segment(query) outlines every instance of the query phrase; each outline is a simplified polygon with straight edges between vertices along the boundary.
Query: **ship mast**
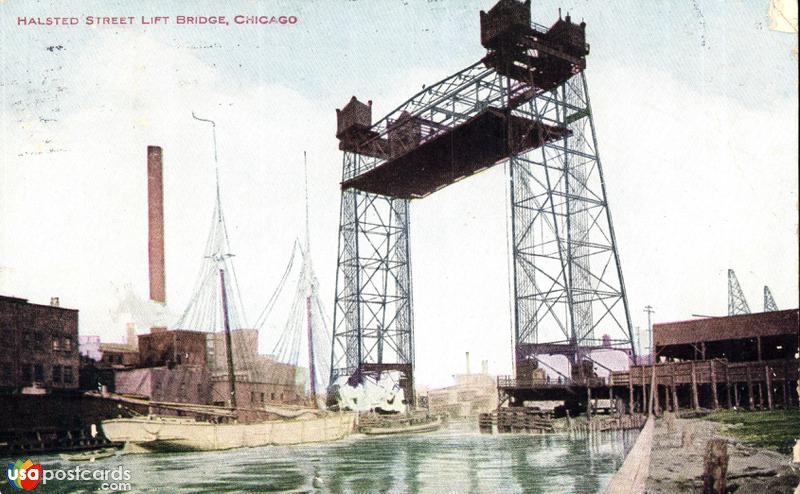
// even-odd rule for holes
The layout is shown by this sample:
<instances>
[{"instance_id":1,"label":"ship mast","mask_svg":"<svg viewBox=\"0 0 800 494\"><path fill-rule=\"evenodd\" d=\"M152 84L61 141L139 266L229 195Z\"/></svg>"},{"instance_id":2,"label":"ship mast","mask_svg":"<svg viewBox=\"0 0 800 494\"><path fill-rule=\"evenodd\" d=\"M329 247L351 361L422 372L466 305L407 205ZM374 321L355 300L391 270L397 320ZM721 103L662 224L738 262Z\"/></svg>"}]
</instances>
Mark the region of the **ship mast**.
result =
<instances>
[{"instance_id":1,"label":"ship mast","mask_svg":"<svg viewBox=\"0 0 800 494\"><path fill-rule=\"evenodd\" d=\"M308 183L307 163L306 152L304 152L305 203L305 211L306 215L305 219L306 233L304 259L303 268L306 286L306 306L307 328L309 371L311 401L313 406L317 407L315 361L313 339L312 300L314 293L314 282L312 278L312 271L310 268L310 249L309 216Z\"/></svg>"},{"instance_id":2,"label":"ship mast","mask_svg":"<svg viewBox=\"0 0 800 494\"><path fill-rule=\"evenodd\" d=\"M224 269L220 268L219 272L221 287L222 305L226 346L228 374L230 386L230 400L232 409L237 407L236 396L235 376L232 349L232 341L228 309L227 294Z\"/></svg>"},{"instance_id":3,"label":"ship mast","mask_svg":"<svg viewBox=\"0 0 800 494\"><path fill-rule=\"evenodd\" d=\"M227 368L230 387L230 400L231 408L237 408L236 391L235 370L234 366L228 302L228 296L226 286L224 264L225 258L233 256L232 254L220 252L216 252L211 257L220 266L218 270L221 288L221 296L224 330L225 334L226 346ZM210 123L212 126L212 134L214 150L214 155L216 186L216 206L218 214L217 222L224 223L221 204L219 169L217 154L216 125L213 120L201 118L192 113L193 118L199 121Z\"/></svg>"}]
</instances>

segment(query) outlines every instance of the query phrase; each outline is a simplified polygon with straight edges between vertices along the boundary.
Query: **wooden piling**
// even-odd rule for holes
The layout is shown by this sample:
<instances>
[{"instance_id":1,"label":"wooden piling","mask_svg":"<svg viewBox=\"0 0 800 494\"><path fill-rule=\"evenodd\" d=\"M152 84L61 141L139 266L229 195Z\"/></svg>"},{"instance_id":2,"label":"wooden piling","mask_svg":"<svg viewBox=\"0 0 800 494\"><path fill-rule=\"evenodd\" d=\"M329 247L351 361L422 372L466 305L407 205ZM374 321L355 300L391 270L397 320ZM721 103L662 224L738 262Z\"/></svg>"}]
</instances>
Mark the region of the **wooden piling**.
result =
<instances>
[{"instance_id":1,"label":"wooden piling","mask_svg":"<svg viewBox=\"0 0 800 494\"><path fill-rule=\"evenodd\" d=\"M739 393L738 389L739 389L738 383L734 383L734 389L735 407L738 409L740 406L740 402Z\"/></svg>"},{"instance_id":2,"label":"wooden piling","mask_svg":"<svg viewBox=\"0 0 800 494\"><path fill-rule=\"evenodd\" d=\"M712 394L713 406L715 410L719 408L719 404L717 390L717 384L715 367L715 362L716 361L712 360L710 370L711 368L711 384Z\"/></svg>"},{"instance_id":3,"label":"wooden piling","mask_svg":"<svg viewBox=\"0 0 800 494\"><path fill-rule=\"evenodd\" d=\"M725 375L726 397L727 407L728 409L732 408L731 395L731 388L730 384L729 367L726 361L725 368Z\"/></svg>"},{"instance_id":4,"label":"wooden piling","mask_svg":"<svg viewBox=\"0 0 800 494\"><path fill-rule=\"evenodd\" d=\"M784 374L784 378L782 382L782 393L783 397L782 404L783 408L786 409L790 408L790 403L788 403L788 381L786 377L786 374Z\"/></svg>"},{"instance_id":5,"label":"wooden piling","mask_svg":"<svg viewBox=\"0 0 800 494\"><path fill-rule=\"evenodd\" d=\"M764 410L764 401L762 384L759 382L757 385L758 394L759 410Z\"/></svg>"},{"instance_id":6,"label":"wooden piling","mask_svg":"<svg viewBox=\"0 0 800 494\"><path fill-rule=\"evenodd\" d=\"M651 371L650 397L649 406L649 412L652 416L654 413L657 417L659 414L659 407L658 386L656 378L656 367L657 366L653 365L650 367Z\"/></svg>"},{"instance_id":7,"label":"wooden piling","mask_svg":"<svg viewBox=\"0 0 800 494\"><path fill-rule=\"evenodd\" d=\"M748 392L748 401L750 410L755 410L755 405L753 393L753 388L751 374L750 370L750 366L746 366L746 377Z\"/></svg>"},{"instance_id":8,"label":"wooden piling","mask_svg":"<svg viewBox=\"0 0 800 494\"><path fill-rule=\"evenodd\" d=\"M679 412L680 408L679 400L678 399L676 386L674 382L674 375L672 378L672 384L671 389L673 400L673 410L676 414Z\"/></svg>"},{"instance_id":9,"label":"wooden piling","mask_svg":"<svg viewBox=\"0 0 800 494\"><path fill-rule=\"evenodd\" d=\"M726 479L728 463L727 440L715 438L708 441L704 458L703 489L703 494L726 494Z\"/></svg>"},{"instance_id":10,"label":"wooden piling","mask_svg":"<svg viewBox=\"0 0 800 494\"><path fill-rule=\"evenodd\" d=\"M610 382L610 375L609 377L609 406L613 408L615 416L620 416L622 412L620 409L622 405L622 400L615 400L613 386Z\"/></svg>"},{"instance_id":11,"label":"wooden piling","mask_svg":"<svg viewBox=\"0 0 800 494\"><path fill-rule=\"evenodd\" d=\"M692 398L692 405L695 411L699 409L699 398L698 394L696 372L695 363L693 360L691 363L691 376Z\"/></svg>"},{"instance_id":12,"label":"wooden piling","mask_svg":"<svg viewBox=\"0 0 800 494\"><path fill-rule=\"evenodd\" d=\"M641 367L641 372L642 400L641 407L642 413L646 413L647 407L647 400L645 374L645 367L643 364Z\"/></svg>"},{"instance_id":13,"label":"wooden piling","mask_svg":"<svg viewBox=\"0 0 800 494\"><path fill-rule=\"evenodd\" d=\"M773 400L772 379L772 374L771 370L769 366L765 366L765 382L767 398L768 409L773 411Z\"/></svg>"},{"instance_id":14,"label":"wooden piling","mask_svg":"<svg viewBox=\"0 0 800 494\"><path fill-rule=\"evenodd\" d=\"M783 380L782 384L783 392L783 406L785 410L791 407L791 404L789 398L788 390L789 370L789 365L787 360L784 364Z\"/></svg>"},{"instance_id":15,"label":"wooden piling","mask_svg":"<svg viewBox=\"0 0 800 494\"><path fill-rule=\"evenodd\" d=\"M630 371L630 369L628 373L629 396L629 414L633 414L634 412L634 389Z\"/></svg>"},{"instance_id":16,"label":"wooden piling","mask_svg":"<svg viewBox=\"0 0 800 494\"><path fill-rule=\"evenodd\" d=\"M590 423L592 419L591 413L592 403L591 392L591 388L588 384L587 387L587 419Z\"/></svg>"}]
</instances>

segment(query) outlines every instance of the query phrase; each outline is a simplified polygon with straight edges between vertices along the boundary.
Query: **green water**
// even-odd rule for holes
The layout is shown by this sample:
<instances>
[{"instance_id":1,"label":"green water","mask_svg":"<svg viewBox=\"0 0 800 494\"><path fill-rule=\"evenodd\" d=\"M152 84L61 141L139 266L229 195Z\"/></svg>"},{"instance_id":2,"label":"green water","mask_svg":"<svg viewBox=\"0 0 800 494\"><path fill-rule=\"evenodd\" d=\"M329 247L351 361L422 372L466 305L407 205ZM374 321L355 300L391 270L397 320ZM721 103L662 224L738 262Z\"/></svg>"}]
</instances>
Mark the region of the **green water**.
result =
<instances>
[{"instance_id":1,"label":"green water","mask_svg":"<svg viewBox=\"0 0 800 494\"><path fill-rule=\"evenodd\" d=\"M58 455L32 457L46 469L113 469L122 466L130 471L131 492L207 493L284 492L367 493L601 493L636 438L636 432L605 433L592 438L563 435L481 434L474 422L454 422L441 430L427 434L388 436L383 437L355 435L339 442L287 447L266 447L202 453L135 455L118 456L90 463L63 462ZM102 481L71 482L64 480L38 485L33 493L84 493L121 491L101 491ZM0 493L15 492L4 478L0 486ZM313 487L315 476L323 483L318 490Z\"/></svg>"}]
</instances>

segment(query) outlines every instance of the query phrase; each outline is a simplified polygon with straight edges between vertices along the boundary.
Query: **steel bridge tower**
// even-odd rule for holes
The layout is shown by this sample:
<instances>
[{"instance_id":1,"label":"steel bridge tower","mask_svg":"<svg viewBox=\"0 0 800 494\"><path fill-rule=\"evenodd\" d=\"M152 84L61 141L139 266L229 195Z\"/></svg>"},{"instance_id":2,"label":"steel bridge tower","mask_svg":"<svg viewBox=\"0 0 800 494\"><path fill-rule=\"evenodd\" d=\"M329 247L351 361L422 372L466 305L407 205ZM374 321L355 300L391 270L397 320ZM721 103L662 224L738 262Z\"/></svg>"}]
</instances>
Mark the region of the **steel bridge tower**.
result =
<instances>
[{"instance_id":1,"label":"steel bridge tower","mask_svg":"<svg viewBox=\"0 0 800 494\"><path fill-rule=\"evenodd\" d=\"M751 313L751 311L741 288L737 277L733 269L728 269L728 315L731 316Z\"/></svg>"},{"instance_id":2,"label":"steel bridge tower","mask_svg":"<svg viewBox=\"0 0 800 494\"><path fill-rule=\"evenodd\" d=\"M528 375L539 366L539 354L566 355L573 367L569 381L585 382L593 350L616 348L634 356L630 316L598 149L585 71L589 47L585 42L585 23L574 24L568 15L548 28L531 23L530 1L502 0L487 12L481 12L481 41L488 53L482 60L421 91L376 123L372 123L372 104L353 99L337 113L337 137L344 152L331 381L347 375L353 383L386 371L401 371L408 396L413 396L413 311L409 254L409 203L500 162L508 162L514 314L517 377Z\"/></svg>"},{"instance_id":3,"label":"steel bridge tower","mask_svg":"<svg viewBox=\"0 0 800 494\"><path fill-rule=\"evenodd\" d=\"M779 311L778 307L770 290L768 286L764 285L764 302L763 307L764 305L763 311L768 312Z\"/></svg>"}]
</instances>

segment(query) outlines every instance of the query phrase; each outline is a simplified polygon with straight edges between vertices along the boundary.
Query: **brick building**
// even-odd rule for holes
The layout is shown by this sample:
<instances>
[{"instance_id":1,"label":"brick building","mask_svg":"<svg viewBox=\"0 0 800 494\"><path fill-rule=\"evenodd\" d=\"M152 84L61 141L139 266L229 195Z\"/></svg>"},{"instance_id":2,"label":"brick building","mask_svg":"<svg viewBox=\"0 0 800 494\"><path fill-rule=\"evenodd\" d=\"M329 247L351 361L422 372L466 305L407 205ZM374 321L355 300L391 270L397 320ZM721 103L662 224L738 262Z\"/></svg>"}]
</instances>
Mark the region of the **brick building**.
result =
<instances>
[{"instance_id":1,"label":"brick building","mask_svg":"<svg viewBox=\"0 0 800 494\"><path fill-rule=\"evenodd\" d=\"M302 404L305 400L305 392L306 372L296 366L279 362L267 356L258 354L258 329L238 329L231 332L231 337L234 360L238 406L253 408L268 403L279 403ZM212 399L215 404L222 404L229 399L230 388L227 371L227 347L225 333L208 333L207 348L208 367L213 372Z\"/></svg>"},{"instance_id":2,"label":"brick building","mask_svg":"<svg viewBox=\"0 0 800 494\"><path fill-rule=\"evenodd\" d=\"M206 366L206 341L208 333L199 331L177 329L168 331L163 328L152 328L151 333L138 336L140 367L151 367L185 365Z\"/></svg>"},{"instance_id":3,"label":"brick building","mask_svg":"<svg viewBox=\"0 0 800 494\"><path fill-rule=\"evenodd\" d=\"M115 384L117 393L161 402L209 404L211 391L210 374L206 369L199 367L180 366L175 368L158 367L116 371Z\"/></svg>"},{"instance_id":4,"label":"brick building","mask_svg":"<svg viewBox=\"0 0 800 494\"><path fill-rule=\"evenodd\" d=\"M119 369L138 367L140 360L138 338L134 324L128 324L127 328L126 343L99 343L100 356L100 367Z\"/></svg>"},{"instance_id":5,"label":"brick building","mask_svg":"<svg viewBox=\"0 0 800 494\"><path fill-rule=\"evenodd\" d=\"M224 332L212 333L191 330L152 328L151 333L138 336L139 365L137 369L117 370L115 378L115 389L117 393L142 397L156 401L227 405L230 399L230 389L227 362L227 346ZM268 403L287 403L300 404L305 402L305 373L299 367L278 362L268 356L258 355L258 331L254 329L238 329L231 332L237 392L237 405L246 408L256 408Z\"/></svg>"},{"instance_id":6,"label":"brick building","mask_svg":"<svg viewBox=\"0 0 800 494\"><path fill-rule=\"evenodd\" d=\"M267 356L258 355L248 369L237 369L236 376L237 405L241 407L253 408L272 403L303 404L306 400L305 392L306 370L293 365L278 362ZM224 405L229 398L230 389L227 371L218 370L212 376L212 403L218 405Z\"/></svg>"},{"instance_id":7,"label":"brick building","mask_svg":"<svg viewBox=\"0 0 800 494\"><path fill-rule=\"evenodd\" d=\"M35 384L50 391L78 390L80 357L78 349L78 311L60 307L58 299L53 297L50 305L33 304L22 298L0 296L0 385L0 393L18 392Z\"/></svg>"}]
</instances>

